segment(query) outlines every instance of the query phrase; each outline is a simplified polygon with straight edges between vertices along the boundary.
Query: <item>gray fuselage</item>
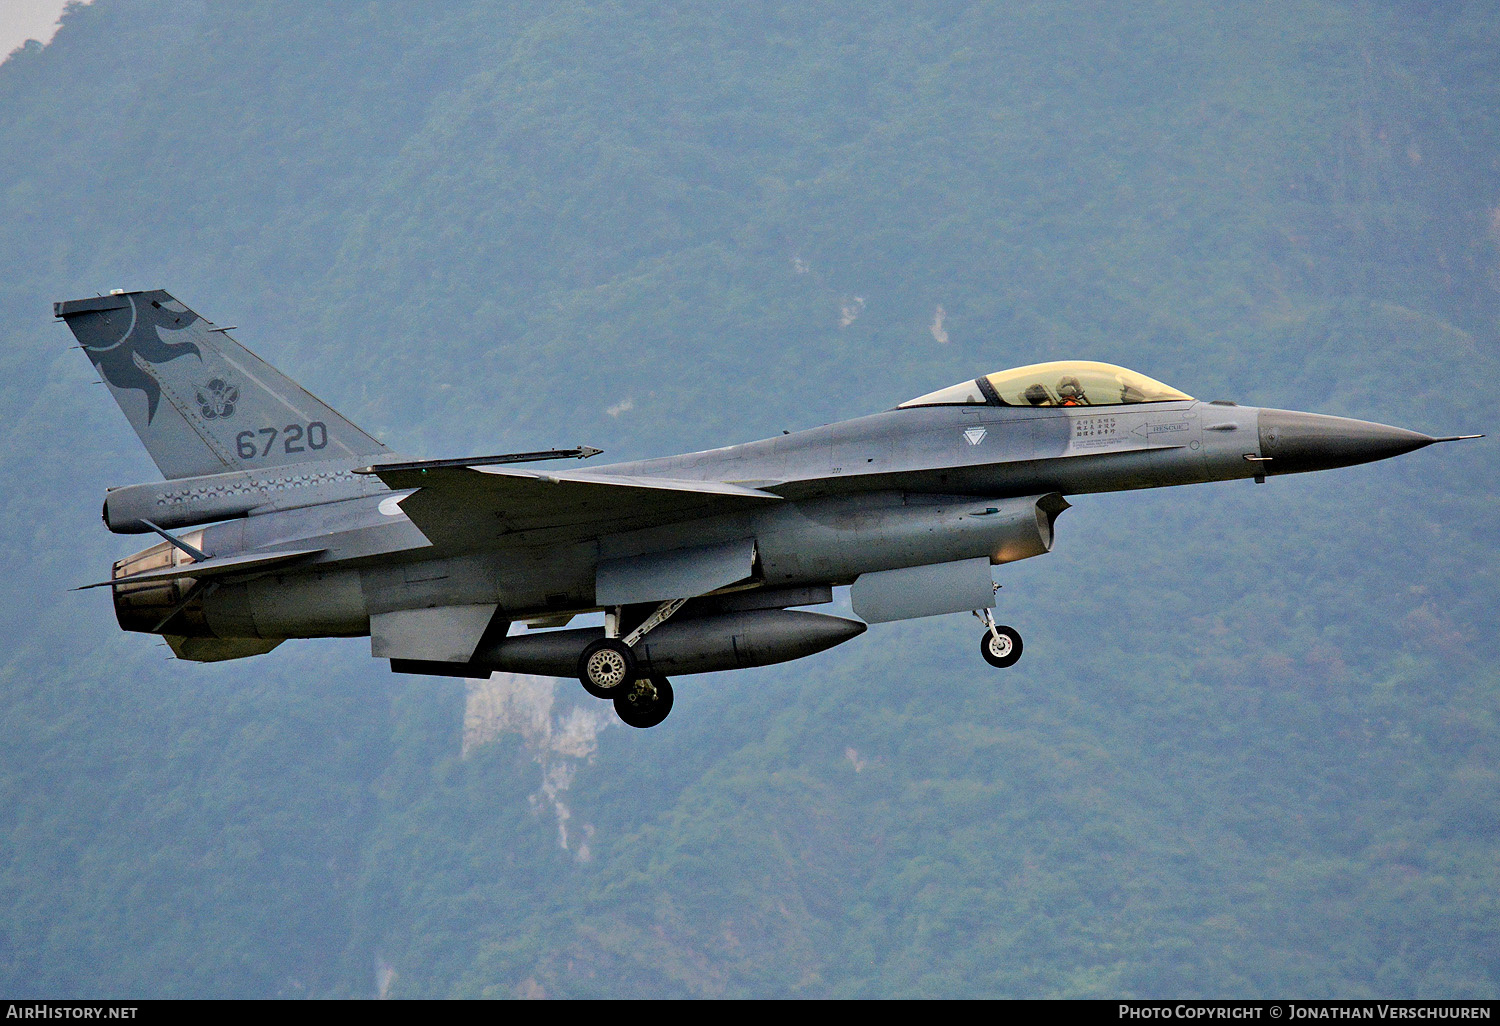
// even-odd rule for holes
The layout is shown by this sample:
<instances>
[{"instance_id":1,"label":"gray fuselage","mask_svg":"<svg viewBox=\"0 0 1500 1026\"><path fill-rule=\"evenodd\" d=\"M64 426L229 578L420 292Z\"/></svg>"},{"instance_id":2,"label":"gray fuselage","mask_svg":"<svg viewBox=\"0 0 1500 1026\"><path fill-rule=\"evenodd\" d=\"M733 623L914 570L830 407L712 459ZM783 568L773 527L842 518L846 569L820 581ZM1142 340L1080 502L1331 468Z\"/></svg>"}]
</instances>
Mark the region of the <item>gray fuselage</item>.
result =
<instances>
[{"instance_id":1,"label":"gray fuselage","mask_svg":"<svg viewBox=\"0 0 1500 1026\"><path fill-rule=\"evenodd\" d=\"M371 615L399 608L496 603L514 619L596 609L595 580L600 561L746 538L754 539L760 581L767 587L849 583L863 573L985 556L995 563L1010 561L1004 548L1012 526L1001 517L973 514L987 501L1057 493L1067 495L1254 477L1262 467L1258 409L1188 400L1125 406L1030 409L972 405L900 409L749 443L676 456L589 468L589 473L740 483L785 497L761 510L622 529L617 523L604 534L588 524L508 531L502 523L481 545L454 552L430 543L390 499L396 494L372 479L330 474L331 483L263 491L280 503L299 503L207 527L195 543L211 555L316 544L326 552L308 564L221 586L201 604L198 628L221 639L367 635ZM192 491L193 481L141 487L149 495Z\"/></svg>"}]
</instances>

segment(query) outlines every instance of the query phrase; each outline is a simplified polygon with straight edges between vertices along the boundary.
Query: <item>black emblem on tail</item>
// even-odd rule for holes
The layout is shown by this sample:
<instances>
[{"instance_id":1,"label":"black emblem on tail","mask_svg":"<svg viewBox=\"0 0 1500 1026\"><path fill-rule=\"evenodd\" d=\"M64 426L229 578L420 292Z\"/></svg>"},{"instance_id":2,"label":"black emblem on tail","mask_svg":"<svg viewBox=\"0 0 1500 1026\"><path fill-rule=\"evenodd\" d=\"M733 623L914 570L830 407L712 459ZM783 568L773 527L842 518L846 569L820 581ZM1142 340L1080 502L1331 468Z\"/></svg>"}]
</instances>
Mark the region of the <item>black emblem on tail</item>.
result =
<instances>
[{"instance_id":1,"label":"black emblem on tail","mask_svg":"<svg viewBox=\"0 0 1500 1026\"><path fill-rule=\"evenodd\" d=\"M168 343L161 338L158 330L179 331L198 319L196 315L177 304L183 312L175 312L157 302L138 303L132 295L129 312L122 308L100 313L87 313L70 320L77 337L102 377L114 388L140 390L145 394L148 405L148 425L153 419L160 400L160 386L151 371L151 367L188 355L202 357L199 347L192 342ZM227 402L228 412L219 409L211 416L202 400L210 394L200 390L199 400L204 406L204 417L231 415L239 391L227 385L234 394ZM118 323L128 317L128 323Z\"/></svg>"}]
</instances>

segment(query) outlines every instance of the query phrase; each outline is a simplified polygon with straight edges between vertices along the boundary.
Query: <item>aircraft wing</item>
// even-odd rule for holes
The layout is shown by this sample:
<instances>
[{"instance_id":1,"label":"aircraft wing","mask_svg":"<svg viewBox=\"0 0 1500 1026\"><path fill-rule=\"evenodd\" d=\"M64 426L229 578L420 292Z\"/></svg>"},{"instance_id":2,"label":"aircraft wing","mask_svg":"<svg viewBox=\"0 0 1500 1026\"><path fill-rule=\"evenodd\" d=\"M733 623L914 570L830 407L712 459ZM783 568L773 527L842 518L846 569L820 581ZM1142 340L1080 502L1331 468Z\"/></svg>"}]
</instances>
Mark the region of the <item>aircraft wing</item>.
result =
<instances>
[{"instance_id":1,"label":"aircraft wing","mask_svg":"<svg viewBox=\"0 0 1500 1026\"><path fill-rule=\"evenodd\" d=\"M436 547L523 533L545 534L549 541L568 535L583 537L749 509L782 499L776 495L748 487L718 482L618 475L594 471L543 472L488 466L426 466L409 464L385 469L378 465L370 470L395 490L418 489L400 502L401 509Z\"/></svg>"}]
</instances>

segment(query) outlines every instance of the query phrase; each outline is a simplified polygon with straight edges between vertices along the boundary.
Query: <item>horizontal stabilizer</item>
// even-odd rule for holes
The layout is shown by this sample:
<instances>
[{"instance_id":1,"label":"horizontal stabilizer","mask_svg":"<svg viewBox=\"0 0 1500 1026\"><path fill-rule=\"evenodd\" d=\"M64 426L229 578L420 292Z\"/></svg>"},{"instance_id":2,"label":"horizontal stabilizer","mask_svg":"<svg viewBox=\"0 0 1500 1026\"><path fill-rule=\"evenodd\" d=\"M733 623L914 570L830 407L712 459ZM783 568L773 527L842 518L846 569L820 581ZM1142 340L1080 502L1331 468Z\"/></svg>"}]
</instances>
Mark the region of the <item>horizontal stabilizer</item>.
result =
<instances>
[{"instance_id":1,"label":"horizontal stabilizer","mask_svg":"<svg viewBox=\"0 0 1500 1026\"><path fill-rule=\"evenodd\" d=\"M285 564L304 561L325 551L324 549L310 549L249 553L240 555L211 558L205 561L190 562L134 574L108 581L82 586L76 590L108 586L157 582L185 578L204 579L262 570Z\"/></svg>"}]
</instances>

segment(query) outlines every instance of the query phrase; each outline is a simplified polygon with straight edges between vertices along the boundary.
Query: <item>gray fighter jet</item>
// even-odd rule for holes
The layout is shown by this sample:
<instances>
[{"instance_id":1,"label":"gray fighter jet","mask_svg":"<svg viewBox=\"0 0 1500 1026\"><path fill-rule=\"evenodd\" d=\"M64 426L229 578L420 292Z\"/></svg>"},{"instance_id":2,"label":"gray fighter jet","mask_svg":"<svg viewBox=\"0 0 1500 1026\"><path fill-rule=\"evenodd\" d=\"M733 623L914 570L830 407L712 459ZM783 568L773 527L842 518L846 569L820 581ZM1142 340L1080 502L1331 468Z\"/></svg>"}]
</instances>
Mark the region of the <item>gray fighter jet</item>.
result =
<instances>
[{"instance_id":1,"label":"gray fighter jet","mask_svg":"<svg viewBox=\"0 0 1500 1026\"><path fill-rule=\"evenodd\" d=\"M399 672L483 677L496 670L579 678L590 695L612 700L621 720L642 728L662 722L673 704L668 676L771 664L819 652L864 633L867 624L970 610L984 622L981 656L996 668L1013 665L1023 650L1019 633L994 621L991 567L1048 552L1068 495L1299 473L1374 461L1450 439L1357 420L1197 400L1140 373L1093 361L1044 363L981 376L865 417L715 450L584 469L516 466L599 453L589 447L462 459L414 460L394 453L162 290L57 302L53 310L70 328L167 480L109 489L102 516L113 533L157 533L164 541L117 562L108 585L122 629L163 635L179 658L209 662L266 653L290 637L369 636L372 654ZM801 609L829 602L843 584L861 621ZM599 611L604 627L558 630L579 614Z\"/></svg>"}]
</instances>

